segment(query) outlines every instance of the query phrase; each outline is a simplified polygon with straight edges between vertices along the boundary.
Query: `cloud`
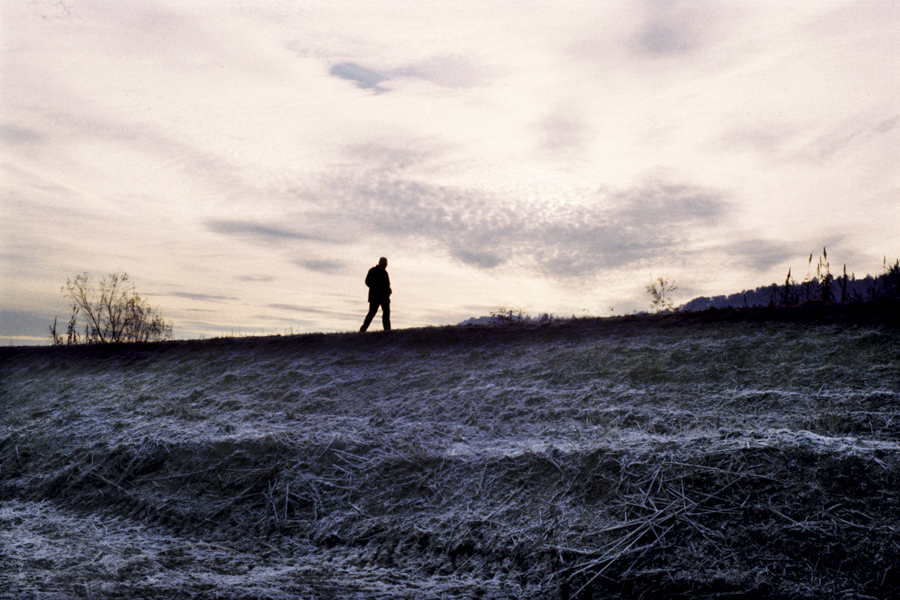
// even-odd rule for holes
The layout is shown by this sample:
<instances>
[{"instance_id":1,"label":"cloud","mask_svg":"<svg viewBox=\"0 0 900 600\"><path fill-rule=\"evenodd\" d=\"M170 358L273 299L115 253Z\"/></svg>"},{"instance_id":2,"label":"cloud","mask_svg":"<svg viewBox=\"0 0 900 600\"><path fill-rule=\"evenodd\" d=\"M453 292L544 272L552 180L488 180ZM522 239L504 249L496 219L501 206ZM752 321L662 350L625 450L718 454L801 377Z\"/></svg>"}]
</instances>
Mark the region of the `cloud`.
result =
<instances>
[{"instance_id":1,"label":"cloud","mask_svg":"<svg viewBox=\"0 0 900 600\"><path fill-rule=\"evenodd\" d=\"M45 342L49 340L49 327L53 324L54 318L58 318L58 327L65 328L68 315L64 314L58 317L49 310L38 311L14 309L0 307L0 346L12 341L35 342Z\"/></svg>"},{"instance_id":2,"label":"cloud","mask_svg":"<svg viewBox=\"0 0 900 600\"><path fill-rule=\"evenodd\" d=\"M440 87L458 89L474 87L483 84L486 71L467 60L461 57L449 55L429 58L409 65L386 70L376 70L354 62L341 62L333 65L328 72L333 76L353 82L358 88L372 90L379 94L390 90L381 84L394 79L416 79L429 82Z\"/></svg>"},{"instance_id":3,"label":"cloud","mask_svg":"<svg viewBox=\"0 0 900 600\"><path fill-rule=\"evenodd\" d=\"M399 68L392 72L397 76L424 80L441 87L458 89L475 87L484 83L487 72L481 67L460 56L449 55L433 57L408 66Z\"/></svg>"},{"instance_id":4,"label":"cloud","mask_svg":"<svg viewBox=\"0 0 900 600\"><path fill-rule=\"evenodd\" d=\"M692 41L686 32L673 25L662 20L656 20L648 24L641 30L636 39L638 47L643 53L654 56L668 56L682 54L690 50L693 46Z\"/></svg>"},{"instance_id":5,"label":"cloud","mask_svg":"<svg viewBox=\"0 0 900 600\"><path fill-rule=\"evenodd\" d=\"M835 123L806 122L791 125L780 123L757 123L724 133L721 137L721 145L746 147L779 162L795 162L811 164L821 164L834 158L851 149L868 145L885 136L896 136L896 130L900 120L900 114L886 118L882 115L868 115L841 120Z\"/></svg>"},{"instance_id":6,"label":"cloud","mask_svg":"<svg viewBox=\"0 0 900 600\"><path fill-rule=\"evenodd\" d=\"M315 259L299 259L293 262L299 266L311 271L323 273L334 273L343 272L346 266L344 262L335 260Z\"/></svg>"},{"instance_id":7,"label":"cloud","mask_svg":"<svg viewBox=\"0 0 900 600\"><path fill-rule=\"evenodd\" d=\"M877 124L875 128L875 133L881 134L885 134L893 131L897 127L900 122L900 115L897 115L891 118L886 119Z\"/></svg>"},{"instance_id":8,"label":"cloud","mask_svg":"<svg viewBox=\"0 0 900 600\"><path fill-rule=\"evenodd\" d=\"M43 135L33 130L10 125L0 125L0 143L7 144L20 144L37 142L43 140Z\"/></svg>"},{"instance_id":9,"label":"cloud","mask_svg":"<svg viewBox=\"0 0 900 600\"><path fill-rule=\"evenodd\" d=\"M188 299L189 300L203 302L210 302L219 303L237 300L237 298L232 296L224 296L200 293L178 292L171 292L165 295L167 296Z\"/></svg>"},{"instance_id":10,"label":"cloud","mask_svg":"<svg viewBox=\"0 0 900 600\"><path fill-rule=\"evenodd\" d=\"M212 220L205 223L207 230L220 234L244 238L259 243L267 245L277 245L284 242L297 240L323 242L330 241L319 235L310 234L276 226L262 224L250 221L232 220Z\"/></svg>"},{"instance_id":11,"label":"cloud","mask_svg":"<svg viewBox=\"0 0 900 600\"><path fill-rule=\"evenodd\" d=\"M335 313L331 310L312 308L307 306L303 306L290 304L274 303L266 304L266 307L280 311L297 312L316 315L330 315Z\"/></svg>"},{"instance_id":12,"label":"cloud","mask_svg":"<svg viewBox=\"0 0 900 600\"><path fill-rule=\"evenodd\" d=\"M370 89L380 93L388 90L379 84L391 78L384 74L351 62L342 62L332 66L330 70L330 74L337 77L354 82L356 86L362 89Z\"/></svg>"},{"instance_id":13,"label":"cloud","mask_svg":"<svg viewBox=\"0 0 900 600\"><path fill-rule=\"evenodd\" d=\"M798 257L797 247L792 247L786 244L757 238L739 241L726 245L723 250L728 255L737 260L742 266L749 267L758 272L763 272L786 261Z\"/></svg>"},{"instance_id":14,"label":"cloud","mask_svg":"<svg viewBox=\"0 0 900 600\"><path fill-rule=\"evenodd\" d=\"M376 143L363 143L349 146L346 150L348 157L361 165L367 165L374 173L376 177L383 178L389 173L400 173L406 169L424 164L431 155L435 154L431 151L424 151L420 148L410 149Z\"/></svg>"},{"instance_id":15,"label":"cloud","mask_svg":"<svg viewBox=\"0 0 900 600\"><path fill-rule=\"evenodd\" d=\"M634 41L639 54L654 58L678 56L687 54L700 47L704 39L704 30L711 22L711 11L705 9L703 3L693 2L688 3L683 0L645 0L644 5L647 9L646 19L635 35Z\"/></svg>"},{"instance_id":16,"label":"cloud","mask_svg":"<svg viewBox=\"0 0 900 600\"><path fill-rule=\"evenodd\" d=\"M542 148L551 152L556 152L569 150L584 151L589 135L589 128L581 119L574 115L561 112L557 112L544 119L540 124L543 135Z\"/></svg>"},{"instance_id":17,"label":"cloud","mask_svg":"<svg viewBox=\"0 0 900 600\"><path fill-rule=\"evenodd\" d=\"M525 264L545 276L557 278L588 276L609 268L622 268L665 255L687 252L692 236L719 223L729 205L723 193L696 186L654 182L622 191L598 194L582 203L553 206L524 203L480 191L433 185L403 179L386 179L381 181L358 183L353 196L366 199L365 222L359 224L378 234L419 238L441 248L462 263L482 269L491 269L506 264Z\"/></svg>"},{"instance_id":18,"label":"cloud","mask_svg":"<svg viewBox=\"0 0 900 600\"><path fill-rule=\"evenodd\" d=\"M900 114L887 119L860 119L849 121L822 133L813 141L801 150L800 157L805 160L817 163L831 158L853 146L868 143L882 135L891 134L900 120Z\"/></svg>"},{"instance_id":19,"label":"cloud","mask_svg":"<svg viewBox=\"0 0 900 600\"><path fill-rule=\"evenodd\" d=\"M509 256L505 257L498 253L487 251L475 251L464 248L455 247L452 252L456 258L465 264L484 269L490 269L498 266L504 262Z\"/></svg>"},{"instance_id":20,"label":"cloud","mask_svg":"<svg viewBox=\"0 0 900 600\"><path fill-rule=\"evenodd\" d=\"M125 55L150 56L163 60L176 70L188 64L221 64L222 60L232 52L232 45L214 30L209 28L210 20L200 12L192 10L188 4L159 2L135 3L104 2L94 5L82 5L77 7L76 16L94 23L113 24L124 29L129 34L113 36L107 34L107 28L96 28L93 32L98 47L106 47L115 52Z\"/></svg>"}]
</instances>

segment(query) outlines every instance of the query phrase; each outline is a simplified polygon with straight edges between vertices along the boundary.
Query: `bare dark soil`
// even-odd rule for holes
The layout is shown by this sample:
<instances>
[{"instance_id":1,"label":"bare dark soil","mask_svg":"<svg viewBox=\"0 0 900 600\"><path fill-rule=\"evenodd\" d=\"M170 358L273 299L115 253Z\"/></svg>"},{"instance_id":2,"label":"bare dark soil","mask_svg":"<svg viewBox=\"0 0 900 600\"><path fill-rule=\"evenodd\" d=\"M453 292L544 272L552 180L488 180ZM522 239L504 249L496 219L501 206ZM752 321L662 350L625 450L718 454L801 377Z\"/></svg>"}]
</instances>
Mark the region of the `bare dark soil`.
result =
<instances>
[{"instance_id":1,"label":"bare dark soil","mask_svg":"<svg viewBox=\"0 0 900 600\"><path fill-rule=\"evenodd\" d=\"M0 349L0 598L315 598L628 598L900 598L900 308L892 303L576 320L483 327L430 328L379 333L224 339L148 345Z\"/></svg>"}]
</instances>

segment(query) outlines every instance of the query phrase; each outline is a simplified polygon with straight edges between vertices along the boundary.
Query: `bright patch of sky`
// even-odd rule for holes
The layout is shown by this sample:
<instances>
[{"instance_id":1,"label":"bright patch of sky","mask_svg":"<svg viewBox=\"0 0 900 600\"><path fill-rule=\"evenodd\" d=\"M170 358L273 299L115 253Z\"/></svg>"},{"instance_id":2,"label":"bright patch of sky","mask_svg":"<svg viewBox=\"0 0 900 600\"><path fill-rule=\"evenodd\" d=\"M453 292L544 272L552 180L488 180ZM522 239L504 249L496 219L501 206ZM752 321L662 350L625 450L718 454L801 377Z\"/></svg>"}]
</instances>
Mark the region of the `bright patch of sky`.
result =
<instances>
[{"instance_id":1,"label":"bright patch of sky","mask_svg":"<svg viewBox=\"0 0 900 600\"><path fill-rule=\"evenodd\" d=\"M511 304L535 314L619 314L650 307L644 288L655 275L666 274L679 285L676 302L783 281L788 268L805 274L807 257L827 246L830 260L860 275L880 272L883 258L900 257L900 2L894 0L705 2L701 0L373 2L35 0L0 4L2 63L0 94L0 343L45 343L54 315L65 321L69 308L59 289L77 274L125 271L182 336L357 330L366 311L365 271L383 255L390 259L395 327L451 324Z\"/></svg>"}]
</instances>

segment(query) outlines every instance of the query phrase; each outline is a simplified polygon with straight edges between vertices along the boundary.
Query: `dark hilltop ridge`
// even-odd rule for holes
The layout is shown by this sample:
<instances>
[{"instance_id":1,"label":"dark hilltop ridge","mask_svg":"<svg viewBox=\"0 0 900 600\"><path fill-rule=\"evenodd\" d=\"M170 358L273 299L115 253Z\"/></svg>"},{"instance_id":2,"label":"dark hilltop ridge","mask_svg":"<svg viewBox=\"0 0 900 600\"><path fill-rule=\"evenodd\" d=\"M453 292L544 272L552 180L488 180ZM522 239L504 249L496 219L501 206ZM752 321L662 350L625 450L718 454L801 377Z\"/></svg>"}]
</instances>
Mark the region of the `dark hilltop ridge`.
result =
<instances>
[{"instance_id":1,"label":"dark hilltop ridge","mask_svg":"<svg viewBox=\"0 0 900 600\"><path fill-rule=\"evenodd\" d=\"M459 598L637 599L642 598L900 598L900 301L875 302L829 303L476 326L436 327L361 334L317 334L139 344L0 348L0 599L231 598Z\"/></svg>"},{"instance_id":2,"label":"dark hilltop ridge","mask_svg":"<svg viewBox=\"0 0 900 600\"><path fill-rule=\"evenodd\" d=\"M789 269L784 283L764 286L727 295L695 298L679 307L680 312L701 311L712 308L734 308L792 306L813 302L834 303L857 303L900 298L900 258L891 263L884 259L882 273L876 276L868 275L860 279L848 274L844 265L842 274L836 276L832 275L826 248L823 253L818 259L813 277L813 254L809 256L807 276L801 281L795 281Z\"/></svg>"},{"instance_id":3,"label":"dark hilltop ridge","mask_svg":"<svg viewBox=\"0 0 900 600\"><path fill-rule=\"evenodd\" d=\"M465 322L458 325L433 326L370 332L360 336L358 332L336 333L312 333L285 335L233 336L205 339L175 340L136 344L84 344L69 346L40 346L0 347L0 358L27 355L39 356L57 354L61 356L113 357L221 347L238 348L244 347L333 348L428 346L487 342L506 342L561 338L583 335L628 334L662 329L722 324L844 324L856 326L873 325L891 328L900 326L900 298L860 302L838 303L809 302L798 306L746 306L732 305L693 310L680 309L656 314L642 313L608 317L534 318L500 318L478 322Z\"/></svg>"}]
</instances>

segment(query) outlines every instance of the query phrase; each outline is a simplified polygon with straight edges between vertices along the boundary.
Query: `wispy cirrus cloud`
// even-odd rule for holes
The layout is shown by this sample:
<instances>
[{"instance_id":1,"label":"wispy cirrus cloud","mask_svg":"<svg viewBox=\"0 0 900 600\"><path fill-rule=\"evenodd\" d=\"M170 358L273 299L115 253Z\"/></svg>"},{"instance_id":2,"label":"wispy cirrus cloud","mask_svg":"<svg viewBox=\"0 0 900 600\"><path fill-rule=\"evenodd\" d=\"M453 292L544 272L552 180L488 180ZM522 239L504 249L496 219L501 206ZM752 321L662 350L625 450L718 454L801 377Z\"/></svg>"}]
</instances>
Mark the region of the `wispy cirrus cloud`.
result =
<instances>
[{"instance_id":1,"label":"wispy cirrus cloud","mask_svg":"<svg viewBox=\"0 0 900 600\"><path fill-rule=\"evenodd\" d=\"M330 274L343 272L347 266L345 262L339 260L321 259L299 259L294 261L295 264L307 270L322 273L328 273Z\"/></svg>"},{"instance_id":2,"label":"wispy cirrus cloud","mask_svg":"<svg viewBox=\"0 0 900 600\"><path fill-rule=\"evenodd\" d=\"M190 292L183 292L177 291L175 292L170 292L164 295L172 297L185 299L197 302L201 302L222 303L232 301L238 299L234 296L230 296L210 294Z\"/></svg>"},{"instance_id":3,"label":"wispy cirrus cloud","mask_svg":"<svg viewBox=\"0 0 900 600\"><path fill-rule=\"evenodd\" d=\"M275 245L287 241L299 241L328 242L333 240L326 236L318 233L311 233L280 226L263 224L248 220L208 220L205 225L208 231L224 235L242 238L259 243L269 245Z\"/></svg>"},{"instance_id":4,"label":"wispy cirrus cloud","mask_svg":"<svg viewBox=\"0 0 900 600\"><path fill-rule=\"evenodd\" d=\"M334 311L306 306L293 304L272 303L265 305L269 308L280 310L300 313L314 315L330 315L334 313Z\"/></svg>"},{"instance_id":5,"label":"wispy cirrus cloud","mask_svg":"<svg viewBox=\"0 0 900 600\"><path fill-rule=\"evenodd\" d=\"M896 133L900 120L900 114L848 118L832 125L823 126L817 123L807 122L782 123L774 122L753 124L723 134L721 140L722 145L746 147L780 162L817 163L829 160L843 153L882 139L890 140Z\"/></svg>"}]
</instances>

